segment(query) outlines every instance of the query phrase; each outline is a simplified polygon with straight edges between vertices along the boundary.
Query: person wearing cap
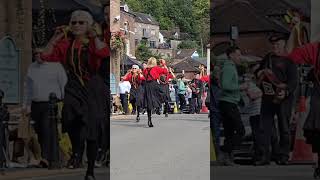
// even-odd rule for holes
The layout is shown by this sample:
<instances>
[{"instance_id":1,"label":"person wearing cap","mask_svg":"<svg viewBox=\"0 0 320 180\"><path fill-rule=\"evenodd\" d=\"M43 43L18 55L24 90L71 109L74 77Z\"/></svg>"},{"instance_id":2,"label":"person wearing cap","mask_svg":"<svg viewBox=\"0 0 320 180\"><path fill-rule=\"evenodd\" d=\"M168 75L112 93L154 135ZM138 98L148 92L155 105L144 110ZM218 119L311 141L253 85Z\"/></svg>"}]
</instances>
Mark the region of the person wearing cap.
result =
<instances>
[{"instance_id":1,"label":"person wearing cap","mask_svg":"<svg viewBox=\"0 0 320 180\"><path fill-rule=\"evenodd\" d=\"M320 76L320 41L315 41L317 42L310 43L298 48L294 49L288 56L291 61L297 64L304 64L313 66L313 70L310 71L309 76L309 81L313 82L313 87L311 91L310 105L310 109L303 127L304 135L306 139L306 143L311 145L312 151L317 157L315 160L316 167L315 165L314 176L316 177L320 177L320 140L319 142L320 134L320 113L319 109L320 103L320 80L319 82Z\"/></svg>"},{"instance_id":2,"label":"person wearing cap","mask_svg":"<svg viewBox=\"0 0 320 180\"><path fill-rule=\"evenodd\" d=\"M290 151L290 132L289 125L291 117L291 113L293 106L294 94L297 84L297 68L294 63L287 58L286 46L287 36L284 34L276 34L272 36L269 39L274 51L265 56L261 63L259 68L256 72L258 79L258 84L263 93L262 97L260 131L259 130L260 147L262 154L261 158L255 162L255 165L266 165L270 164L271 155L270 151L272 131L275 121L275 115L277 117L279 136L279 151L276 158L276 163L280 165L287 165Z\"/></svg>"},{"instance_id":3,"label":"person wearing cap","mask_svg":"<svg viewBox=\"0 0 320 180\"><path fill-rule=\"evenodd\" d=\"M124 81L129 81L131 85L129 102L132 104L133 110L132 114L138 113L137 114L136 121L139 122L140 120L140 114L139 116L142 106L143 108L143 89L141 85L145 79L138 65L133 65L131 70L128 71L128 72L123 78Z\"/></svg>"},{"instance_id":4,"label":"person wearing cap","mask_svg":"<svg viewBox=\"0 0 320 180\"><path fill-rule=\"evenodd\" d=\"M106 115L105 109L107 96L107 90L103 91L105 84L101 79L101 74L98 73L101 65L101 60L106 60L110 53L109 49L105 42L98 36L98 32L95 27L95 23L92 16L89 12L81 10L77 10L72 12L68 28L58 28L46 47L45 51L41 53L41 57L44 61L53 62L59 62L63 64L67 73L68 81L65 87L65 93L64 104L62 114L62 122L63 132L67 132L71 141L73 153L71 158L68 163L68 168L78 168L82 166L82 156L84 152L85 142L87 142L87 152L88 164L87 168L86 179L94 179L94 167L97 150L97 143L100 121L104 120Z\"/></svg>"}]
</instances>

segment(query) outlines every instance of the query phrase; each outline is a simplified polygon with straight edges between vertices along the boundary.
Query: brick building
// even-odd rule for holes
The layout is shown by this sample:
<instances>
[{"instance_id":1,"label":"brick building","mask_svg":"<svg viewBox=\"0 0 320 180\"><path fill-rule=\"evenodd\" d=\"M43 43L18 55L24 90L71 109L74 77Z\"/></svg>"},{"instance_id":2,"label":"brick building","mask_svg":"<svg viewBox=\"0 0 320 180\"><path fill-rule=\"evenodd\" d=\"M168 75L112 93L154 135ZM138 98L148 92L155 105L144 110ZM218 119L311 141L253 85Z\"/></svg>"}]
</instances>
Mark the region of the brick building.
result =
<instances>
[{"instance_id":1,"label":"brick building","mask_svg":"<svg viewBox=\"0 0 320 180\"><path fill-rule=\"evenodd\" d=\"M136 12L134 13L136 17L135 20L135 44L138 45L142 39L147 39L148 43L146 44L151 48L158 48L159 44L159 23L150 15Z\"/></svg>"},{"instance_id":2,"label":"brick building","mask_svg":"<svg viewBox=\"0 0 320 180\"><path fill-rule=\"evenodd\" d=\"M136 46L135 41L135 19L136 17L134 13L130 12L127 6L126 5L122 5L124 6L121 6L120 17L120 28L125 34L127 40L126 43L126 54L130 57L135 57L135 50Z\"/></svg>"}]
</instances>

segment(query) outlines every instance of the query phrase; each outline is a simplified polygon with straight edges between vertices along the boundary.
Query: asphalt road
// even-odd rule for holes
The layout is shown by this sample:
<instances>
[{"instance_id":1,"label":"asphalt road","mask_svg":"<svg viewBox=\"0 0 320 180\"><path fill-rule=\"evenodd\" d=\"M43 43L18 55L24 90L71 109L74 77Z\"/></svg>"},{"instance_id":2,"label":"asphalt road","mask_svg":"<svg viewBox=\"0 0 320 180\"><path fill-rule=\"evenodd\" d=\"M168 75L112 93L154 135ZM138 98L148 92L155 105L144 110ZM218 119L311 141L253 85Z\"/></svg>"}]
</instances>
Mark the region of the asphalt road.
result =
<instances>
[{"instance_id":1,"label":"asphalt road","mask_svg":"<svg viewBox=\"0 0 320 180\"><path fill-rule=\"evenodd\" d=\"M164 115L154 115L154 128L147 128L147 117L144 115L139 123L135 123L135 116L120 116L112 117L111 126L111 163L110 176L112 180L177 180L206 180L210 179L209 135L209 120L207 114L198 115L182 114L174 114L165 119Z\"/></svg>"},{"instance_id":2,"label":"asphalt road","mask_svg":"<svg viewBox=\"0 0 320 180\"><path fill-rule=\"evenodd\" d=\"M247 166L225 167L211 167L211 180L236 180L240 179L249 180L313 180L313 170L311 165L297 165L283 166L271 165L269 166L257 167L251 166Z\"/></svg>"}]
</instances>

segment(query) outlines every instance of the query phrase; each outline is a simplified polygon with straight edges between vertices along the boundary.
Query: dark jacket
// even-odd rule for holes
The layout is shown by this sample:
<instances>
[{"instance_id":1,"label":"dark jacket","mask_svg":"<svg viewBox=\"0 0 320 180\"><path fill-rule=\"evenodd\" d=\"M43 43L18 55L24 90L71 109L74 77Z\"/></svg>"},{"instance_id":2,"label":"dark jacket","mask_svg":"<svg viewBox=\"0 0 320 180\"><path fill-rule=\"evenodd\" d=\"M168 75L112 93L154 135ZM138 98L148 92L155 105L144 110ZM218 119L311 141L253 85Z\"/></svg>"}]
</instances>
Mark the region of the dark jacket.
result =
<instances>
[{"instance_id":1,"label":"dark jacket","mask_svg":"<svg viewBox=\"0 0 320 180\"><path fill-rule=\"evenodd\" d=\"M259 68L256 72L257 74L260 70L268 68L271 69L277 79L283 83L287 85L288 96L293 96L298 82L298 77L297 66L291 61L286 57L280 56L271 53L267 55L266 55L262 61ZM263 96L264 100L265 98L269 99L269 95L268 97L264 92ZM263 85L259 87L264 91Z\"/></svg>"}]
</instances>

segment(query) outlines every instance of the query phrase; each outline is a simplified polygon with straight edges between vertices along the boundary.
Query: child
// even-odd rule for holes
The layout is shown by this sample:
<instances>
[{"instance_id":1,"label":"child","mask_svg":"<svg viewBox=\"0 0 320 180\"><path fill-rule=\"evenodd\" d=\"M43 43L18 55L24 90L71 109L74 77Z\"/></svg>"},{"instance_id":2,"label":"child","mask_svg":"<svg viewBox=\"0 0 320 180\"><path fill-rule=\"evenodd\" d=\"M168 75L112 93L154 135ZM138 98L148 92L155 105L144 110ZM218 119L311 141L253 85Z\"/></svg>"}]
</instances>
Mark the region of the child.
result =
<instances>
[{"instance_id":1,"label":"child","mask_svg":"<svg viewBox=\"0 0 320 180\"><path fill-rule=\"evenodd\" d=\"M260 123L260 114L261 102L262 92L257 86L254 79L255 79L253 75L247 75L246 79L243 85L244 89L243 90L248 98L249 100L247 105L245 108L246 113L248 114L250 118L249 117L250 124L252 131L252 135L254 146L253 160L256 161L259 156L259 152L258 147L259 139L258 134Z\"/></svg>"}]
</instances>

